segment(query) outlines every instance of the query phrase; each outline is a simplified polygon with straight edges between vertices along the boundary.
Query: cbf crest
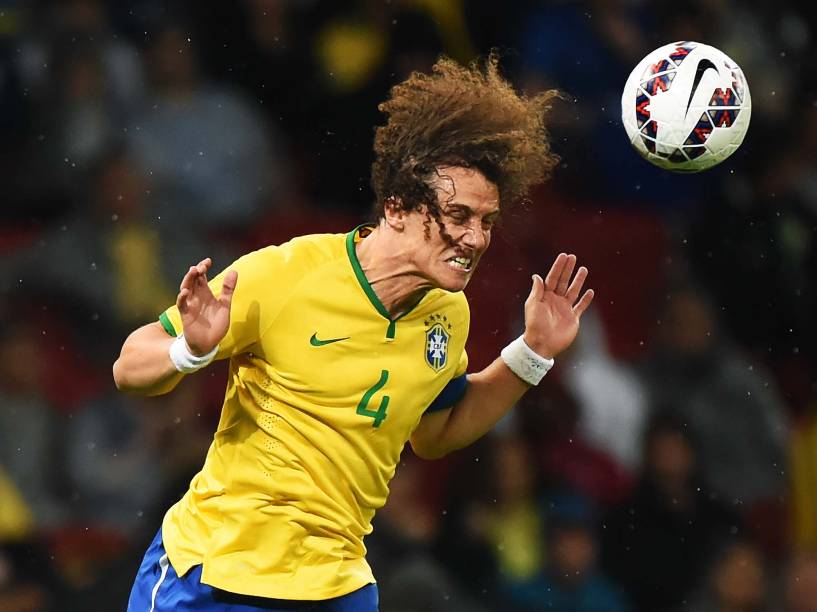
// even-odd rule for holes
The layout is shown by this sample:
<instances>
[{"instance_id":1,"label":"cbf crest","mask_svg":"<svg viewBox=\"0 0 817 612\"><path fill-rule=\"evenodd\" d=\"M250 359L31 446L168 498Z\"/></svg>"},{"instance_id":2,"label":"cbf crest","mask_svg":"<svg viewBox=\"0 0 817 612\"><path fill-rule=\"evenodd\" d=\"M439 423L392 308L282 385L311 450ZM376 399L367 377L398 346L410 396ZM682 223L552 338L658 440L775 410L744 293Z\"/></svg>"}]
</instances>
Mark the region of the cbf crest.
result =
<instances>
[{"instance_id":1,"label":"cbf crest","mask_svg":"<svg viewBox=\"0 0 817 612\"><path fill-rule=\"evenodd\" d=\"M452 326L448 321L445 315L432 314L425 322L426 326L430 326L426 333L426 343L425 358L428 365L436 372L441 370L447 365L448 349Z\"/></svg>"}]
</instances>

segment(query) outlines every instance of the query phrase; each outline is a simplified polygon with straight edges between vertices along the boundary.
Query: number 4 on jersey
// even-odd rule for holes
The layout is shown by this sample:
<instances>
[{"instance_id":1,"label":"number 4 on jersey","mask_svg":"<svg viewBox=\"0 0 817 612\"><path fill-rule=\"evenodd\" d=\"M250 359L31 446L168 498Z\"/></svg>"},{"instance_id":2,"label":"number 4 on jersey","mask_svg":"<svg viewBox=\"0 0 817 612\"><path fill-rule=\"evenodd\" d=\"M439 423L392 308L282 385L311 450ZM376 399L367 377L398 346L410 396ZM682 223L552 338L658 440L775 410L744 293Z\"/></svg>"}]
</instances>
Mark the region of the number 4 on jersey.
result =
<instances>
[{"instance_id":1,"label":"number 4 on jersey","mask_svg":"<svg viewBox=\"0 0 817 612\"><path fill-rule=\"evenodd\" d=\"M382 370L379 381L365 392L360 401L357 408L356 413L374 419L373 426L377 428L385 419L387 415L386 411L389 403L389 396L383 396L377 411L368 409L369 402L375 393L385 386L388 379L389 374L388 370Z\"/></svg>"}]
</instances>

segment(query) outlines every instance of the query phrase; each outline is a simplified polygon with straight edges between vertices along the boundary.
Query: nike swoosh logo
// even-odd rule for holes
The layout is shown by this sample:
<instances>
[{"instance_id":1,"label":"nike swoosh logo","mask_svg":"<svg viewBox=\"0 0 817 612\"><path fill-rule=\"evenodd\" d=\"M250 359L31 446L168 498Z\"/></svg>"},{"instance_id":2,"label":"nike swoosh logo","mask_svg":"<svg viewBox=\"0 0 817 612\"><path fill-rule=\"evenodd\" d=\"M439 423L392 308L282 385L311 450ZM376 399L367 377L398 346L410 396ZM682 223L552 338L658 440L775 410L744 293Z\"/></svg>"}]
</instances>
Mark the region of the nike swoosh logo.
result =
<instances>
[{"instance_id":1,"label":"nike swoosh logo","mask_svg":"<svg viewBox=\"0 0 817 612\"><path fill-rule=\"evenodd\" d=\"M315 332L310 339L310 344L317 347L349 339L349 337L329 339L325 340L321 340L317 338L317 332Z\"/></svg>"},{"instance_id":2,"label":"nike swoosh logo","mask_svg":"<svg viewBox=\"0 0 817 612\"><path fill-rule=\"evenodd\" d=\"M699 61L687 104L685 116L688 113L691 102L704 73L709 69L713 69L717 71L717 67L708 59L703 59Z\"/></svg>"}]
</instances>

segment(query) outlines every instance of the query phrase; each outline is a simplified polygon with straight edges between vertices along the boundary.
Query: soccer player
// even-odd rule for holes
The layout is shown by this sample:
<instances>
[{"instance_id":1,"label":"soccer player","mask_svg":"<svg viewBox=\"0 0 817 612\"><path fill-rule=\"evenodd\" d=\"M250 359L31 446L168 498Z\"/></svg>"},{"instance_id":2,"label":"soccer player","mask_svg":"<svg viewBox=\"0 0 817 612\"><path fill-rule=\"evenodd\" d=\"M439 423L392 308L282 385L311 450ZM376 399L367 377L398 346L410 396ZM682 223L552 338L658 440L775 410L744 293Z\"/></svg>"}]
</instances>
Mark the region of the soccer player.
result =
<instances>
[{"instance_id":1,"label":"soccer player","mask_svg":"<svg viewBox=\"0 0 817 612\"><path fill-rule=\"evenodd\" d=\"M447 58L437 61L431 74L415 73L394 88L380 108L389 118L376 132L372 182L376 197L376 221L344 234L304 236L245 255L208 283L209 258L190 268L181 282L176 304L128 337L114 366L115 383L122 390L151 395L169 392L183 376L219 359L230 359L229 376L220 422L203 467L182 499L170 509L138 572L128 610L290 610L375 612L378 595L363 543L375 511L386 503L388 484L407 440L420 457L435 458L471 443L486 433L553 364L552 359L572 343L594 292L581 292L588 271L572 255L560 254L544 279L536 274L525 307L525 332L483 371L466 375L469 310L463 292L488 244L501 209L513 205L550 173L557 159L550 151L544 118L555 91L530 97L518 94L499 73L494 56L482 66L463 67Z\"/></svg>"}]
</instances>

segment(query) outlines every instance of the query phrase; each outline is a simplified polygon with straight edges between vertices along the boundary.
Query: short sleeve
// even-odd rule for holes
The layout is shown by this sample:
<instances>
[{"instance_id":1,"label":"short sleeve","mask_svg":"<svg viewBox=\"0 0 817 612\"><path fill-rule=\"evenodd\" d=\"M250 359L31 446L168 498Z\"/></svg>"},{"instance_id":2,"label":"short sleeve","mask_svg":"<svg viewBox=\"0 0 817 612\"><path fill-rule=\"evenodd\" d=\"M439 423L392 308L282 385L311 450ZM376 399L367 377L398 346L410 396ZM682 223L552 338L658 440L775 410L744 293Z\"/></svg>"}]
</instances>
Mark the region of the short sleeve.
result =
<instances>
[{"instance_id":1,"label":"short sleeve","mask_svg":"<svg viewBox=\"0 0 817 612\"><path fill-rule=\"evenodd\" d=\"M259 343L261 332L267 320L277 312L279 306L276 302L284 292L270 291L269 281L264 292L264 279L274 279L278 276L275 272L284 268L283 258L278 252L280 247L269 247L243 256L226 268L208 283L215 296L219 297L226 272L235 269L238 273L236 288L232 299L229 331L219 344L217 359L228 358L247 351ZM159 316L159 320L166 332L174 337L182 333L181 315L176 305L172 305Z\"/></svg>"},{"instance_id":2,"label":"short sleeve","mask_svg":"<svg viewBox=\"0 0 817 612\"><path fill-rule=\"evenodd\" d=\"M463 349L456 369L453 377L449 382L426 409L424 413L428 413L449 408L461 400L467 389L467 378L466 373L468 362L467 352Z\"/></svg>"},{"instance_id":3,"label":"short sleeve","mask_svg":"<svg viewBox=\"0 0 817 612\"><path fill-rule=\"evenodd\" d=\"M463 375L466 373L468 364L468 357L467 353L465 349L463 349L460 355L460 357L453 377L455 378Z\"/></svg>"}]
</instances>

